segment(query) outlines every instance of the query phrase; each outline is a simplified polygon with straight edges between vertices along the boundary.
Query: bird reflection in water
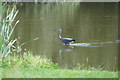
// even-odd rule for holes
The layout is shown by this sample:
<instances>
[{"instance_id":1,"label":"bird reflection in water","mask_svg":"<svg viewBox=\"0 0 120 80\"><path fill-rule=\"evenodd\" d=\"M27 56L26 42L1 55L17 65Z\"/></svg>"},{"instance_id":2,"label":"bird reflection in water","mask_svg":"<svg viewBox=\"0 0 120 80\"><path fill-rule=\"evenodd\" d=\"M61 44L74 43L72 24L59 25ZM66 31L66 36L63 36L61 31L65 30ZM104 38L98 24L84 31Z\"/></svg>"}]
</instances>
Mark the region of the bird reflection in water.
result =
<instances>
[{"instance_id":1,"label":"bird reflection in water","mask_svg":"<svg viewBox=\"0 0 120 80\"><path fill-rule=\"evenodd\" d=\"M64 46L60 48L59 51L58 55L61 60L62 58L62 54L65 52L69 52L74 51L74 47L72 46Z\"/></svg>"}]
</instances>

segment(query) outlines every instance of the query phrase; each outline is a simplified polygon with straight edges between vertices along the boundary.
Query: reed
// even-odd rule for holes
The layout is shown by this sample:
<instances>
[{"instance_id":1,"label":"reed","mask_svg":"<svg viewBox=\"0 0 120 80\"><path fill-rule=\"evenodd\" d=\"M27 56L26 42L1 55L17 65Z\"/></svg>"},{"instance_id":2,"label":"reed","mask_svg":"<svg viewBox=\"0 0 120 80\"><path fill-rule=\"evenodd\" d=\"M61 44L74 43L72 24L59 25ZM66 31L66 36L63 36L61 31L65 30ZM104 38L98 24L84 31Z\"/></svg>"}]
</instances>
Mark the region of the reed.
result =
<instances>
[{"instance_id":1,"label":"reed","mask_svg":"<svg viewBox=\"0 0 120 80\"><path fill-rule=\"evenodd\" d=\"M1 41L0 39L1 43L1 53L3 54L2 57L5 57L12 52L12 48L15 48L14 43L18 40L16 39L12 39L12 35L15 28L19 21L20 20L15 21L15 19L18 13L18 10L16 10L15 6L7 6L7 8L5 4L3 7L3 13L1 13L5 15L4 17L2 16L1 32L0 30L1 34L0 32L1 35L1 39L0 37Z\"/></svg>"}]
</instances>

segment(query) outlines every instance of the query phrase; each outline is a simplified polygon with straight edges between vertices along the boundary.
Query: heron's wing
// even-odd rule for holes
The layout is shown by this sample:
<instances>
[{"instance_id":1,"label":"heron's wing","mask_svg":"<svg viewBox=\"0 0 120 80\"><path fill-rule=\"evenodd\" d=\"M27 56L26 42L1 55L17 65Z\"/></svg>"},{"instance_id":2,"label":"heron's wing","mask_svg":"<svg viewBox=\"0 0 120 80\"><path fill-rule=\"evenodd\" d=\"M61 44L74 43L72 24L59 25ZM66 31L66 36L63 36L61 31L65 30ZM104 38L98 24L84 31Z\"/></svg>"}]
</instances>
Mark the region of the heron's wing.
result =
<instances>
[{"instance_id":1,"label":"heron's wing","mask_svg":"<svg viewBox=\"0 0 120 80\"><path fill-rule=\"evenodd\" d=\"M73 38L62 38L68 40L73 40Z\"/></svg>"}]
</instances>

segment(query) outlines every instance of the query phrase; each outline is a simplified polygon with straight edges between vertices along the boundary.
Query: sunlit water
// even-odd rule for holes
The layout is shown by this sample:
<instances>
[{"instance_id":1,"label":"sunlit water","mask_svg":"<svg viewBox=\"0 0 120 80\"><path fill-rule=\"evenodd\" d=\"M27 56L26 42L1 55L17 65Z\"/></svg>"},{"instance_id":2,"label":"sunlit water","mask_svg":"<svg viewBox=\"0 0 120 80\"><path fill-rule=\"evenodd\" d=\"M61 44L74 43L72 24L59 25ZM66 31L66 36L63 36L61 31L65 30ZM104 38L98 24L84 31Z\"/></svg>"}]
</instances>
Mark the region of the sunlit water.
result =
<instances>
[{"instance_id":1,"label":"sunlit water","mask_svg":"<svg viewBox=\"0 0 120 80\"><path fill-rule=\"evenodd\" d=\"M58 63L61 67L73 68L79 65L81 65L85 67L89 66L92 67L102 67L103 69L110 70L117 70L118 64L118 45L120 42L118 38L118 14L117 3L77 3L79 2L73 3L69 3L63 2L65 3L39 3L35 5L35 3L19 3L17 4L17 8L19 11L19 13L17 17L20 21L20 22L16 28L14 34L14 36L18 38L20 37L20 43L26 42L35 38L39 37L39 39L35 41L33 41L23 46L26 49L34 52L34 55L46 55L46 57L51 58L54 63ZM71 44L68 46L63 45L63 43L59 40L57 36L57 32L54 29L60 27L63 31L61 35L63 37L69 37L73 38L77 41L76 42Z\"/></svg>"}]
</instances>

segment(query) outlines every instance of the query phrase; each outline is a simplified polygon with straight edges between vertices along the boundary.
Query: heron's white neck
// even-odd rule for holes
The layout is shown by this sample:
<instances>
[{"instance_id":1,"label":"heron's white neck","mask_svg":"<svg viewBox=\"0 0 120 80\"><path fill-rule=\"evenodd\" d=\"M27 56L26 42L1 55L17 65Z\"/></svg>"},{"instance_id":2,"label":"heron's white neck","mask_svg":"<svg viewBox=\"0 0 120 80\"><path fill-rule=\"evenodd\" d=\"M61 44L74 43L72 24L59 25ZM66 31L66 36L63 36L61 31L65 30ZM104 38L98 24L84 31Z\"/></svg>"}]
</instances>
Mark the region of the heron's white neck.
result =
<instances>
[{"instance_id":1,"label":"heron's white neck","mask_svg":"<svg viewBox=\"0 0 120 80\"><path fill-rule=\"evenodd\" d=\"M58 34L58 38L60 39L61 38L61 34L62 32L61 30Z\"/></svg>"}]
</instances>

